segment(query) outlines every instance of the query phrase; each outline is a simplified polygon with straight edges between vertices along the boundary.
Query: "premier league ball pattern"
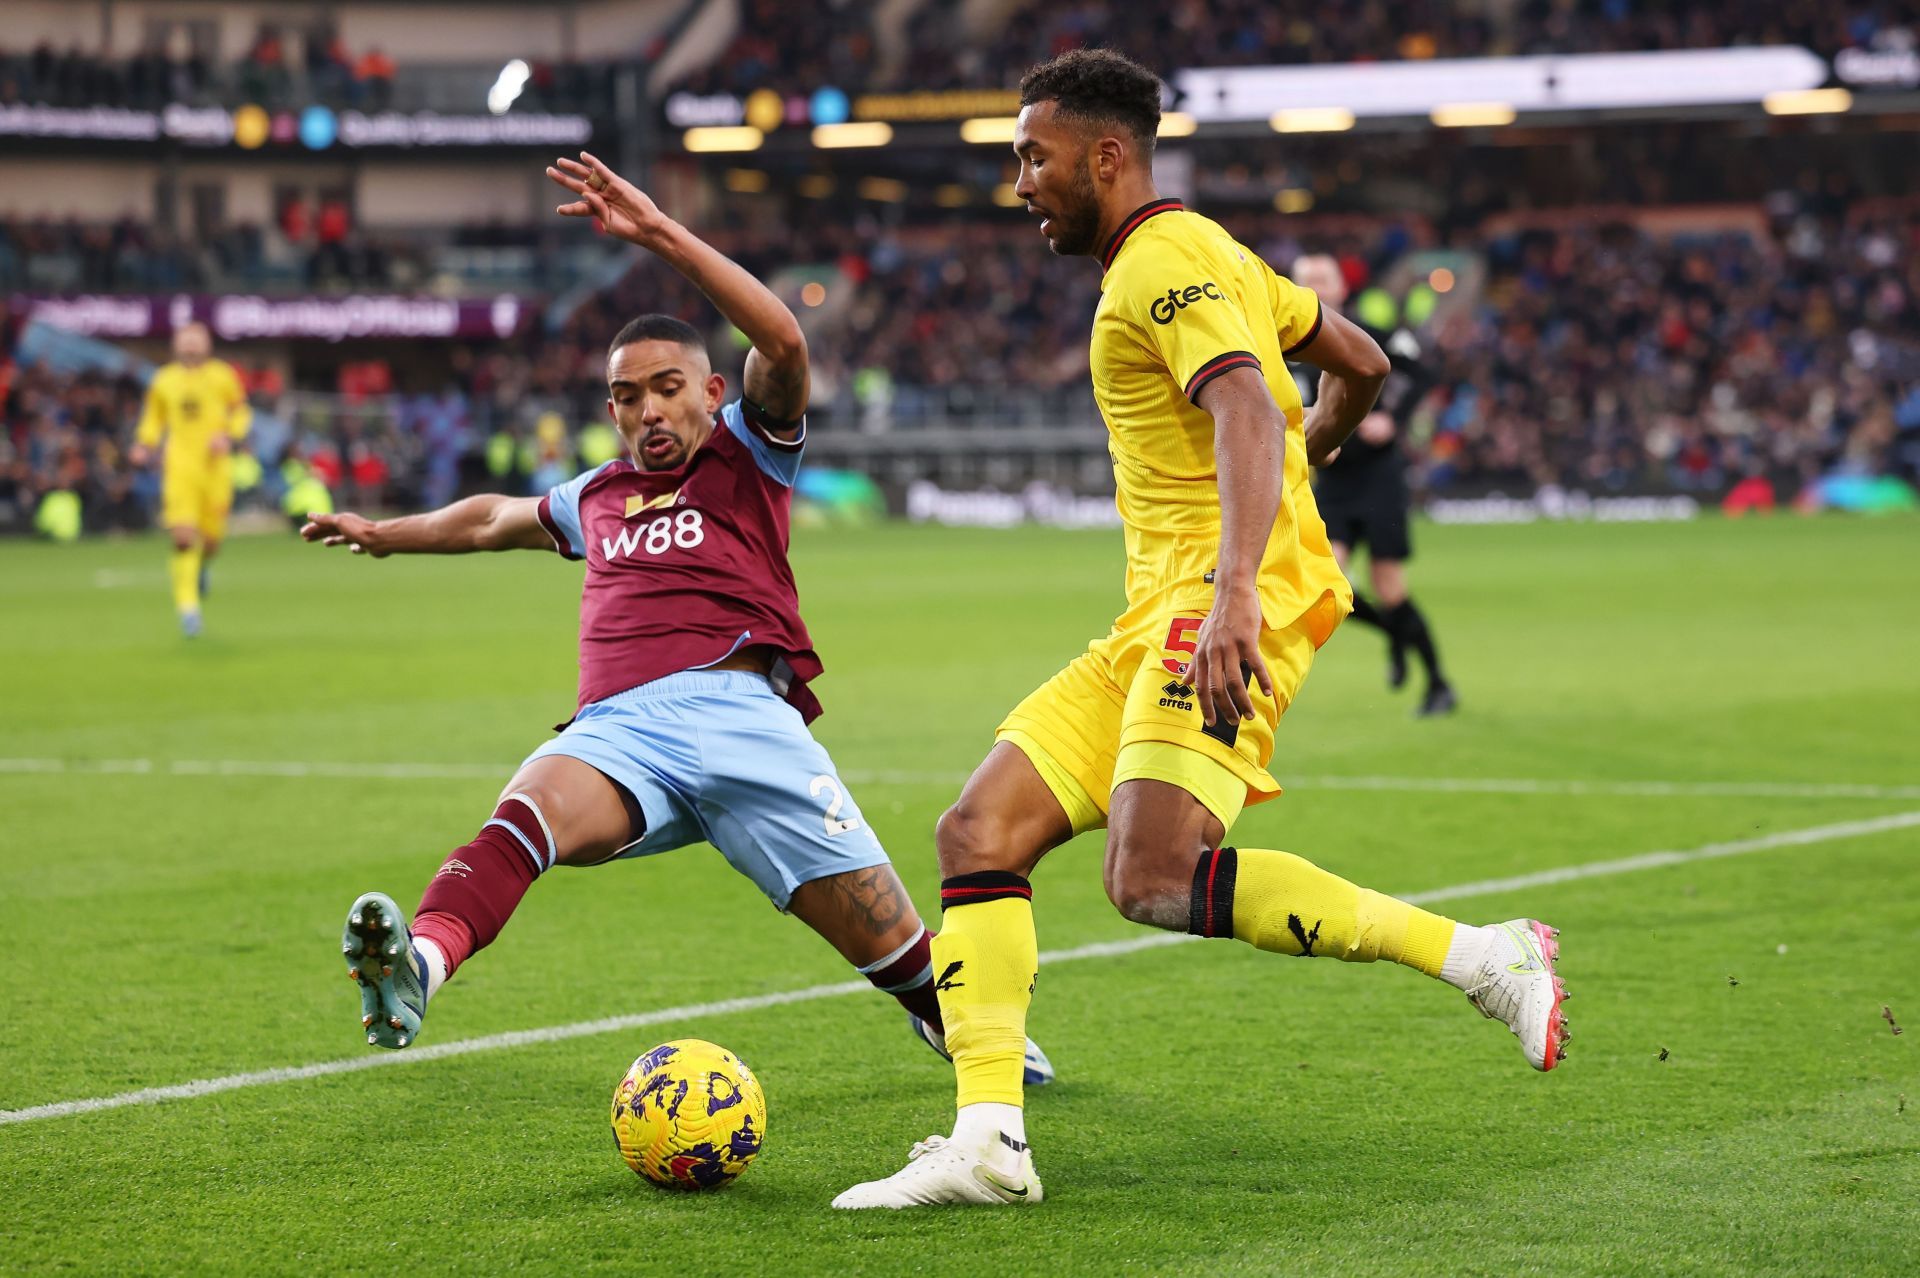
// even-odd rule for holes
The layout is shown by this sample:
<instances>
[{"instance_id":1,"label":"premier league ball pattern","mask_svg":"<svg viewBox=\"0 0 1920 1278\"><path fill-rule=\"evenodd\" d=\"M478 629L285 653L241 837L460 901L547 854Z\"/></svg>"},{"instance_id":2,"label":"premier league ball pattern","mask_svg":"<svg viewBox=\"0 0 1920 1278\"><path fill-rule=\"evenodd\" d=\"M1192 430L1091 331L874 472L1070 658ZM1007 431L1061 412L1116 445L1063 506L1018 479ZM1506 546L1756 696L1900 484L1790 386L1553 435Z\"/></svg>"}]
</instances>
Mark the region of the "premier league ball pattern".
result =
<instances>
[{"instance_id":1,"label":"premier league ball pattern","mask_svg":"<svg viewBox=\"0 0 1920 1278\"><path fill-rule=\"evenodd\" d=\"M661 1186L689 1190L718 1188L737 1178L758 1154L764 1136L766 1116L764 1095L757 1079L745 1063L722 1047L700 1039L666 1042L638 1058L617 1087L612 1104L612 1130L622 1158L633 1171Z\"/></svg>"}]
</instances>

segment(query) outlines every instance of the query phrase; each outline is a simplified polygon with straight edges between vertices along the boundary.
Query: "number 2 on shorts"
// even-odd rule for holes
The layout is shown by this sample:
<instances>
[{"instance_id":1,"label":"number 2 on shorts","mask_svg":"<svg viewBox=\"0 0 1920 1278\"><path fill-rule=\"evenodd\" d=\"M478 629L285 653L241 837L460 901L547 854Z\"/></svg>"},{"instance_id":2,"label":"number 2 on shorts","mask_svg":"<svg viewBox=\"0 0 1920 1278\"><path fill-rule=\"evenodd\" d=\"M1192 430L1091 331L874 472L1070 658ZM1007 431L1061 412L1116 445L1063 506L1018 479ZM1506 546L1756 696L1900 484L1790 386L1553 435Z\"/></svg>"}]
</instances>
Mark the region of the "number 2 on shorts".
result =
<instances>
[{"instance_id":1,"label":"number 2 on shorts","mask_svg":"<svg viewBox=\"0 0 1920 1278\"><path fill-rule=\"evenodd\" d=\"M829 774L816 775L810 783L809 792L817 800L824 791L830 791L832 796L826 807L824 821L826 834L830 837L859 828L861 823L858 817L841 819L839 814L845 803L845 796L837 779Z\"/></svg>"}]
</instances>

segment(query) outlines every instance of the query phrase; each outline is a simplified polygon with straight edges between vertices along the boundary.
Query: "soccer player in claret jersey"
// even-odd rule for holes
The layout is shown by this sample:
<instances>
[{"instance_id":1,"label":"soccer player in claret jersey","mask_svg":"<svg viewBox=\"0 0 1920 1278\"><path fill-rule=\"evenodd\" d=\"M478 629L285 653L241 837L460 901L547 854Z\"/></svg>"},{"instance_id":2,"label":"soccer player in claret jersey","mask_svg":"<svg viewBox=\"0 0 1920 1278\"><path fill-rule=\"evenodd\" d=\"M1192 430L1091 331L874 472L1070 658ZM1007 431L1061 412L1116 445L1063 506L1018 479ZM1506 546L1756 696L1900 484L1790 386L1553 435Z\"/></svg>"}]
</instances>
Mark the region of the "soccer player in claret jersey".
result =
<instances>
[{"instance_id":1,"label":"soccer player in claret jersey","mask_svg":"<svg viewBox=\"0 0 1920 1278\"><path fill-rule=\"evenodd\" d=\"M388 895L367 892L350 906L341 948L361 996L361 1025L370 1044L402 1049L418 1037L429 1000L472 954L493 941L534 881L557 865L589 866L710 841L782 911L795 913L908 1012L915 1034L945 1055L927 930L831 760L805 726L821 711L809 684L823 670L801 617L787 556L790 492L801 459L809 381L807 346L793 313L746 271L660 211L644 193L586 154L547 170L575 198L558 209L651 251L684 273L751 342L742 397L729 402L698 331L667 315L640 316L617 335L608 353L608 408L628 453L537 497L476 496L426 514L376 522L351 513L309 516L304 538L370 555L540 549L587 562L581 607L578 709L569 725L527 758L474 838L444 858L410 923ZM1024 1052L1026 1081L1049 1082L1052 1068L1036 1047Z\"/></svg>"},{"instance_id":2,"label":"soccer player in claret jersey","mask_svg":"<svg viewBox=\"0 0 1920 1278\"><path fill-rule=\"evenodd\" d=\"M1308 484L1308 464L1333 452L1369 409L1389 368L1373 340L1202 217L1156 192L1151 169L1162 91L1154 75L1111 51L1076 50L1027 74L1014 146L1021 165L1016 187L1055 254L1097 257L1104 272L1090 350L1094 391L1110 433L1127 554L1127 608L1107 634L1011 712L996 743L937 827L944 921L932 948L960 1106L952 1134L919 1142L902 1171L843 1192L835 1206L900 1208L935 1203L1030 1204L1042 1198L1024 1127L1020 1078L1024 1024L1038 969L1030 872L1046 852L1085 830L1107 827L1104 887L1125 918L1154 927L1239 940L1276 954L1401 963L1464 991L1481 1012L1508 1025L1534 1068L1553 1069L1566 1044L1554 931L1530 918L1477 928L1357 886L1289 852L1223 845L1242 807L1279 794L1267 769L1278 724L1314 657L1352 605ZM1320 398L1306 416L1284 361L1291 355L1323 369Z\"/></svg>"}]
</instances>

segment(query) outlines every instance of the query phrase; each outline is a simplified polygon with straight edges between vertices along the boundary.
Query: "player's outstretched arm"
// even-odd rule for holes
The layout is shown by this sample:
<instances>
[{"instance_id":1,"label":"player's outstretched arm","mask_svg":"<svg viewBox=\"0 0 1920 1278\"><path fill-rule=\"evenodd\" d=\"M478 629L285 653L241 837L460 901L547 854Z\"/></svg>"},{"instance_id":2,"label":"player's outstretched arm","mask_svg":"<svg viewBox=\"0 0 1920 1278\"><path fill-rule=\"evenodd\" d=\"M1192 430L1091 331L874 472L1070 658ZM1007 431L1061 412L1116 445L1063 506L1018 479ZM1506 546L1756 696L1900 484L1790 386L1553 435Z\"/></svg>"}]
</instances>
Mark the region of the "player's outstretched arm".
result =
<instances>
[{"instance_id":1,"label":"player's outstretched arm","mask_svg":"<svg viewBox=\"0 0 1920 1278\"><path fill-rule=\"evenodd\" d=\"M809 391L808 358L805 337L793 312L749 272L666 214L643 192L584 150L578 160L561 158L545 170L551 179L578 198L555 209L563 216L590 217L607 232L653 252L693 282L753 345L745 367L744 395L771 418L797 422L805 412Z\"/></svg>"},{"instance_id":2,"label":"player's outstretched arm","mask_svg":"<svg viewBox=\"0 0 1920 1278\"><path fill-rule=\"evenodd\" d=\"M539 498L488 494L474 496L430 512L386 520L371 520L349 511L332 514L310 513L300 532L304 540L330 546L348 546L353 553L381 557L391 554L449 554L516 549L553 549L554 542L538 520Z\"/></svg>"},{"instance_id":3,"label":"player's outstretched arm","mask_svg":"<svg viewBox=\"0 0 1920 1278\"><path fill-rule=\"evenodd\" d=\"M1319 466L1328 462L1370 412L1390 371L1389 359L1369 334L1331 308L1323 308L1320 328L1313 340L1294 353L1293 357L1323 369L1317 399L1305 420L1304 427L1309 463Z\"/></svg>"}]
</instances>

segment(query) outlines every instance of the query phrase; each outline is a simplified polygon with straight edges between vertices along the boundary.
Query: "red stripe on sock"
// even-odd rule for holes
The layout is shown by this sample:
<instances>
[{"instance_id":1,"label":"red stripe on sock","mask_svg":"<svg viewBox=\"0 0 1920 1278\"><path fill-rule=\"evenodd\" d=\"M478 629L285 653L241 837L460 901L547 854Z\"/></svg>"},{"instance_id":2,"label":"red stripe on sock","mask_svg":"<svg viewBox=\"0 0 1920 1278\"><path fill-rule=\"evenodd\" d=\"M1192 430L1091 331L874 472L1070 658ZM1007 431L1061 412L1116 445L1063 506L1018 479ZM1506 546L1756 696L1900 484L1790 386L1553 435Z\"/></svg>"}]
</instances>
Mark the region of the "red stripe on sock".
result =
<instances>
[{"instance_id":1,"label":"red stripe on sock","mask_svg":"<svg viewBox=\"0 0 1920 1278\"><path fill-rule=\"evenodd\" d=\"M1220 858L1220 848L1215 848L1212 852L1206 888L1206 936L1210 937L1214 936L1214 886Z\"/></svg>"},{"instance_id":2,"label":"red stripe on sock","mask_svg":"<svg viewBox=\"0 0 1920 1278\"><path fill-rule=\"evenodd\" d=\"M1032 898L1032 888L994 887L992 888L963 888L943 889L941 894L943 899L967 896L985 896L997 898L1008 897Z\"/></svg>"}]
</instances>

